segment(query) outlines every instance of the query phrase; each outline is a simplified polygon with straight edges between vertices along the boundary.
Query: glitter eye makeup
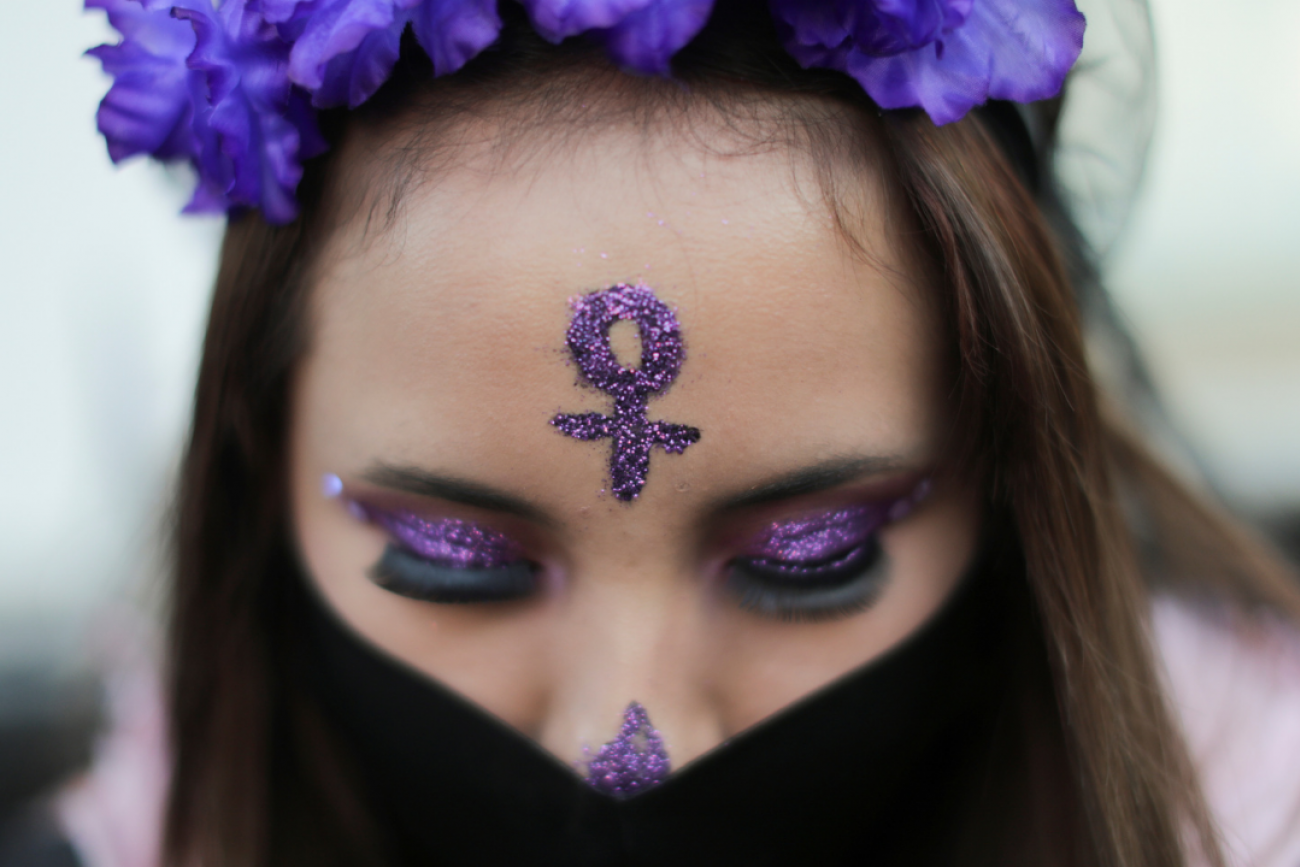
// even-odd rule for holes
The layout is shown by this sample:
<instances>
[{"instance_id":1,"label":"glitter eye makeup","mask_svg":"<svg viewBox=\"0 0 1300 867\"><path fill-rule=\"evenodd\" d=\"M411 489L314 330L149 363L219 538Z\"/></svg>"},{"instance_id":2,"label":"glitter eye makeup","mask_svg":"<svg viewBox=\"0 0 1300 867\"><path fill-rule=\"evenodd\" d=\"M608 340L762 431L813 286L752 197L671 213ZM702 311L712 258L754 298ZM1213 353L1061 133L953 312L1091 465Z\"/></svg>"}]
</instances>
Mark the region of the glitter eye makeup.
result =
<instances>
[{"instance_id":1,"label":"glitter eye makeup","mask_svg":"<svg viewBox=\"0 0 1300 867\"><path fill-rule=\"evenodd\" d=\"M453 518L428 519L407 511L386 511L352 501L350 505L354 514L386 530L393 539L368 574L377 585L398 595L429 602L456 604L512 601L531 595L537 588L537 569L525 559L519 546L502 533L474 522Z\"/></svg>"},{"instance_id":2,"label":"glitter eye makeup","mask_svg":"<svg viewBox=\"0 0 1300 867\"><path fill-rule=\"evenodd\" d=\"M905 517L929 493L929 482L923 482L907 496L893 500L851 506L770 524L741 556L731 561L725 584L744 608L763 615L796 621L831 619L861 612L873 605L888 582L888 569L877 535L882 526Z\"/></svg>"},{"instance_id":3,"label":"glitter eye makeup","mask_svg":"<svg viewBox=\"0 0 1300 867\"><path fill-rule=\"evenodd\" d=\"M646 482L652 449L657 446L672 454L680 454L702 437L699 428L647 419L647 403L650 395L664 391L677 377L684 359L684 350L676 315L648 286L619 284L572 300L574 314L567 335L567 344L586 381L615 399L612 416L593 413L555 415L550 423L564 434L582 440L612 439L610 463L611 487L616 498L627 503L637 498ZM620 366L610 344L610 327L619 320L632 320L638 325L641 343L641 363L639 369Z\"/></svg>"}]
</instances>

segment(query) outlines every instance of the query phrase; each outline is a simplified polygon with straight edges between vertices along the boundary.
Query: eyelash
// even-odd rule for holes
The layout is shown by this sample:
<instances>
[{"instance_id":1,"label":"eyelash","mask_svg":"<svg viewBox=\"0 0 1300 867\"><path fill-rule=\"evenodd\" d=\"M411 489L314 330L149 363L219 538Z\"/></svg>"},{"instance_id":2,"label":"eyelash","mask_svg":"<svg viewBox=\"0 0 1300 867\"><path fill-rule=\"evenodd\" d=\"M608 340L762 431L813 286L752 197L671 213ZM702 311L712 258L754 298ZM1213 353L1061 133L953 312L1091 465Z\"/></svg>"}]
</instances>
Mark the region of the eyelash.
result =
<instances>
[{"instance_id":1,"label":"eyelash","mask_svg":"<svg viewBox=\"0 0 1300 867\"><path fill-rule=\"evenodd\" d=\"M759 615L788 622L816 622L844 618L866 611L878 600L888 581L888 563L875 532L849 549L836 552L819 561L805 562L755 557L737 557L730 562L725 583L728 590L738 601L741 608Z\"/></svg>"},{"instance_id":2,"label":"eyelash","mask_svg":"<svg viewBox=\"0 0 1300 867\"><path fill-rule=\"evenodd\" d=\"M487 568L443 565L408 550L395 543L389 543L378 562L370 570L370 578L377 585L398 595L418 600L443 604L476 604L514 601L531 596L537 589L537 571L535 565L522 559L500 566Z\"/></svg>"}]
</instances>

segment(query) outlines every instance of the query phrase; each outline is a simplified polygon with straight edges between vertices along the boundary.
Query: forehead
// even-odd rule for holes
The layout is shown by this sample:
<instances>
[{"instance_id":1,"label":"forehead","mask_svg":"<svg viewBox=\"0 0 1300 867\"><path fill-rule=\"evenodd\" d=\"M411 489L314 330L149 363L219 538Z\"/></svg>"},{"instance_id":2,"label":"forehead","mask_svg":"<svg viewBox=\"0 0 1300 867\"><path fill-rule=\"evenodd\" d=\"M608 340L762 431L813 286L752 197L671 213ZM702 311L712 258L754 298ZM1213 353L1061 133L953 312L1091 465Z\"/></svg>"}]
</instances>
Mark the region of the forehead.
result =
<instances>
[{"instance_id":1,"label":"forehead","mask_svg":"<svg viewBox=\"0 0 1300 867\"><path fill-rule=\"evenodd\" d=\"M538 466L564 467L573 490L593 494L605 486L602 446L565 439L547 424L556 413L607 412L612 398L583 383L565 342L576 297L617 284L644 284L677 313L686 356L674 385L649 401L649 418L699 427L703 440L680 458L654 457L648 496L659 486L713 488L720 480L864 450L908 458L931 447L938 366L934 326L881 188L868 173L854 179L857 249L846 242L824 197L811 158L785 148L736 149L720 125L713 141L696 125L689 134L617 127L579 136L555 136L503 156L491 129L465 129L457 157L407 194L398 220L374 234L356 220L334 237L321 261L312 302L314 337L307 367L308 413L346 443L347 460L381 459L463 471L492 484L545 488Z\"/></svg>"}]
</instances>

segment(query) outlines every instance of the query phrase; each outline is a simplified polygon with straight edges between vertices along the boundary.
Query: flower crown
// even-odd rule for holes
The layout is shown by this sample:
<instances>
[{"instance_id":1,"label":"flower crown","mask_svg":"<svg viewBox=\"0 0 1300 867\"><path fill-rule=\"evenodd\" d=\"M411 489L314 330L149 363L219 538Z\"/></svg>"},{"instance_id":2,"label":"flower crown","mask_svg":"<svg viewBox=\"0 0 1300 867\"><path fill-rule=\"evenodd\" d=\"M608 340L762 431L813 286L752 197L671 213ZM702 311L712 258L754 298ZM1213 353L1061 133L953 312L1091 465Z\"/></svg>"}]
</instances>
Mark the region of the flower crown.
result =
<instances>
[{"instance_id":1,"label":"flower crown","mask_svg":"<svg viewBox=\"0 0 1300 867\"><path fill-rule=\"evenodd\" d=\"M103 9L123 41L90 50L115 80L98 111L98 125L114 163L142 153L166 161L190 160L199 180L186 212L221 212L237 208L259 208L271 223L288 223L298 215L295 197L304 161L327 149L316 125L316 109L363 104L380 88L393 70L407 26L431 60L435 76L453 73L495 42L502 27L495 0L215 0L92 0L84 6ZM989 99L1028 102L1057 95L1082 46L1084 19L1072 0L767 0L785 48L802 66L831 68L850 74L882 109L921 107L937 125L954 121ZM670 59L699 33L711 14L714 0L520 0L539 35L554 43L582 33L601 41L613 61L631 72L670 75Z\"/></svg>"}]
</instances>

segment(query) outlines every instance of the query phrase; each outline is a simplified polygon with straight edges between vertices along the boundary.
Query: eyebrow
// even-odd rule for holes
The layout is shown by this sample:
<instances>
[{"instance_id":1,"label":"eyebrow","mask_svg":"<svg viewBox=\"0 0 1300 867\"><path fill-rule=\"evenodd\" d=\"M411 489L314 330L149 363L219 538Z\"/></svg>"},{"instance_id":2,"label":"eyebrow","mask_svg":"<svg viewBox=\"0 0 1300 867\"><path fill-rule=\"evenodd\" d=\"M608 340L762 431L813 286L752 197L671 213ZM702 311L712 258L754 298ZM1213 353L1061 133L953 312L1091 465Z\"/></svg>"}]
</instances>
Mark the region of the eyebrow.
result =
<instances>
[{"instance_id":1,"label":"eyebrow","mask_svg":"<svg viewBox=\"0 0 1300 867\"><path fill-rule=\"evenodd\" d=\"M866 477L915 469L914 465L898 456L849 456L832 459L809 466L796 469L786 474L758 483L742 493L723 498L713 504L714 511L734 510L829 490Z\"/></svg>"},{"instance_id":2,"label":"eyebrow","mask_svg":"<svg viewBox=\"0 0 1300 867\"><path fill-rule=\"evenodd\" d=\"M541 508L525 499L485 484L412 466L381 463L373 465L362 473L362 478L379 487L423 497L437 498L469 506L521 517L543 525L555 525L555 520ZM710 505L709 510L716 512L734 510L829 490L865 477L915 469L912 464L897 456L852 456L832 459L795 470L759 483L741 493L721 498Z\"/></svg>"},{"instance_id":3,"label":"eyebrow","mask_svg":"<svg viewBox=\"0 0 1300 867\"><path fill-rule=\"evenodd\" d=\"M543 525L554 524L554 520L540 507L522 498L485 484L410 466L377 463L363 472L362 478L376 486L419 496L437 498L473 507L522 517Z\"/></svg>"}]
</instances>

